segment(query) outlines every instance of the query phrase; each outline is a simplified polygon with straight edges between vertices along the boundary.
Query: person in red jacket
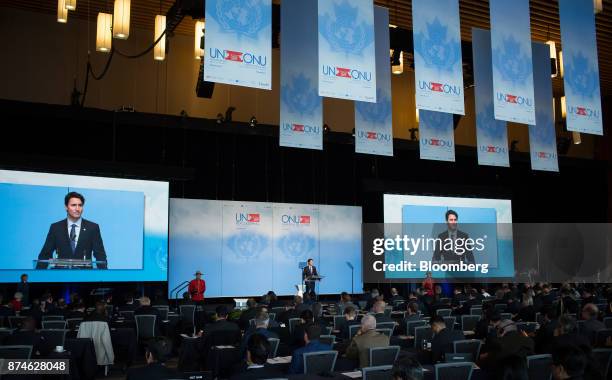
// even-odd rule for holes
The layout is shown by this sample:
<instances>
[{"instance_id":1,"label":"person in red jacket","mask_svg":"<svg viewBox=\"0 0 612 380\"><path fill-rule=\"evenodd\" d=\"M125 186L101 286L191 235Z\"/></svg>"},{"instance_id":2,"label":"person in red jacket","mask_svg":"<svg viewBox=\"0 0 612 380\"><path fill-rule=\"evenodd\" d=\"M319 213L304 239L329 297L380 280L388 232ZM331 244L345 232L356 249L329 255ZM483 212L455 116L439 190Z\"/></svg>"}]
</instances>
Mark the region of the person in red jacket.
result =
<instances>
[{"instance_id":1,"label":"person in red jacket","mask_svg":"<svg viewBox=\"0 0 612 380\"><path fill-rule=\"evenodd\" d=\"M195 274L196 278L192 280L189 284L188 290L191 296L191 298L195 303L199 304L203 303L204 299L204 293L206 289L206 285L205 281L201 279L202 275L201 271L197 270Z\"/></svg>"}]
</instances>

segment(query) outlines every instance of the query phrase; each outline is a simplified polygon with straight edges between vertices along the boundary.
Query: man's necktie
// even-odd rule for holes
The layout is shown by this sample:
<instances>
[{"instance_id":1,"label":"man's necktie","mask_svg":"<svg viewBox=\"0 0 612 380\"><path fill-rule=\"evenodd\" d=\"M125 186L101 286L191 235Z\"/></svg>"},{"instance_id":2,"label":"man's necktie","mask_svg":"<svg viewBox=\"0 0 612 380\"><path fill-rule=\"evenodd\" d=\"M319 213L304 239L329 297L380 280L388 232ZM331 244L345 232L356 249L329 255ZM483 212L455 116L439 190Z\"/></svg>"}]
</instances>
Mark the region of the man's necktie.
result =
<instances>
[{"instance_id":1,"label":"man's necktie","mask_svg":"<svg viewBox=\"0 0 612 380\"><path fill-rule=\"evenodd\" d=\"M74 253L76 249L76 232L75 227L76 229L76 224L72 224L71 226L70 235L69 235L72 252Z\"/></svg>"}]
</instances>

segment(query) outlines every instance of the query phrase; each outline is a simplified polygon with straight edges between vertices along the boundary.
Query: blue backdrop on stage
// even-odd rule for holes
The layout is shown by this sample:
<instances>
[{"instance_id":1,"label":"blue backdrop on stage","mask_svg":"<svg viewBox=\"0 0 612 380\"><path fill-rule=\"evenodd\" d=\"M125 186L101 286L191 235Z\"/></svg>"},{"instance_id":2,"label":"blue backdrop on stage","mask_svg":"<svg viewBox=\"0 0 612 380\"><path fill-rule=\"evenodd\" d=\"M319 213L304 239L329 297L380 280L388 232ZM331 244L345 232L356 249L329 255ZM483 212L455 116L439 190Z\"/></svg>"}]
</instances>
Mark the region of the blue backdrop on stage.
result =
<instances>
[{"instance_id":1,"label":"blue backdrop on stage","mask_svg":"<svg viewBox=\"0 0 612 380\"><path fill-rule=\"evenodd\" d=\"M392 108L391 73L389 69L381 69L376 71L377 99L376 103L362 102L355 102L355 152L362 153L393 156ZM375 20L376 66L382 68L389 64L388 54L389 50L389 25L388 9L380 7L375 7Z\"/></svg>"},{"instance_id":2,"label":"blue backdrop on stage","mask_svg":"<svg viewBox=\"0 0 612 380\"><path fill-rule=\"evenodd\" d=\"M509 154L506 121L495 119L493 101L493 88L490 31L474 28L472 32L474 79L475 89L476 131L478 163L482 165L500 166L509 167Z\"/></svg>"},{"instance_id":3,"label":"blue backdrop on stage","mask_svg":"<svg viewBox=\"0 0 612 380\"><path fill-rule=\"evenodd\" d=\"M490 0L491 37L495 119L526 124L535 124L535 112L532 65L529 0Z\"/></svg>"},{"instance_id":4,"label":"blue backdrop on stage","mask_svg":"<svg viewBox=\"0 0 612 380\"><path fill-rule=\"evenodd\" d=\"M464 105L463 76L458 0L412 0L415 78L416 104L418 109L457 114L465 114Z\"/></svg>"},{"instance_id":5,"label":"blue backdrop on stage","mask_svg":"<svg viewBox=\"0 0 612 380\"><path fill-rule=\"evenodd\" d=\"M317 0L286 0L281 8L281 54L280 119L280 130L279 134L280 146L316 149L322 149L323 143L322 112L322 98L318 95L317 24Z\"/></svg>"},{"instance_id":6,"label":"blue backdrop on stage","mask_svg":"<svg viewBox=\"0 0 612 380\"><path fill-rule=\"evenodd\" d=\"M424 110L419 110L419 129L420 151L420 158L425 159L455 162L454 130L453 125L453 114Z\"/></svg>"},{"instance_id":7,"label":"blue backdrop on stage","mask_svg":"<svg viewBox=\"0 0 612 380\"><path fill-rule=\"evenodd\" d=\"M533 64L536 108L536 125L529 125L529 139L531 162L531 168L535 170L552 171L559 172L553 109L553 100L550 59L550 50L548 45L540 43L533 43Z\"/></svg>"},{"instance_id":8,"label":"blue backdrop on stage","mask_svg":"<svg viewBox=\"0 0 612 380\"><path fill-rule=\"evenodd\" d=\"M593 0L559 0L559 10L561 34L561 39L563 47L564 85L566 100L567 115L566 120L568 130L599 135L603 134L600 87L595 22L595 17L593 9Z\"/></svg>"},{"instance_id":9,"label":"blue backdrop on stage","mask_svg":"<svg viewBox=\"0 0 612 380\"><path fill-rule=\"evenodd\" d=\"M167 229L168 183L149 181L0 170L0 268L0 282L15 282L22 273L28 273L31 282L84 282L107 281L165 281L167 270ZM42 249L51 224L66 219L64 197L70 190L83 194L85 201L82 217L99 225L108 263L108 270L52 269L34 269L34 263Z\"/></svg>"},{"instance_id":10,"label":"blue backdrop on stage","mask_svg":"<svg viewBox=\"0 0 612 380\"><path fill-rule=\"evenodd\" d=\"M170 251L169 290L184 281L191 279L196 270L202 271L207 284L206 297L259 295L273 289L279 295L296 294L295 285L301 282L299 263L313 257L320 274L326 276L318 286L318 292L324 294L337 293L351 290L351 285L356 291L361 289L361 208L355 207L201 200L171 199L170 223L171 227ZM354 267L354 282L351 284L351 273L346 262L350 262Z\"/></svg>"},{"instance_id":11,"label":"blue backdrop on stage","mask_svg":"<svg viewBox=\"0 0 612 380\"><path fill-rule=\"evenodd\" d=\"M205 35L204 81L237 85L271 90L272 58L271 52L272 46L272 7L271 0L206 0L205 7L206 30Z\"/></svg>"},{"instance_id":12,"label":"blue backdrop on stage","mask_svg":"<svg viewBox=\"0 0 612 380\"><path fill-rule=\"evenodd\" d=\"M319 68L319 95L329 97L370 102L376 102L376 69L374 31L374 6L372 0L318 0L318 38L319 48L318 52ZM382 69L389 69L386 64Z\"/></svg>"}]
</instances>

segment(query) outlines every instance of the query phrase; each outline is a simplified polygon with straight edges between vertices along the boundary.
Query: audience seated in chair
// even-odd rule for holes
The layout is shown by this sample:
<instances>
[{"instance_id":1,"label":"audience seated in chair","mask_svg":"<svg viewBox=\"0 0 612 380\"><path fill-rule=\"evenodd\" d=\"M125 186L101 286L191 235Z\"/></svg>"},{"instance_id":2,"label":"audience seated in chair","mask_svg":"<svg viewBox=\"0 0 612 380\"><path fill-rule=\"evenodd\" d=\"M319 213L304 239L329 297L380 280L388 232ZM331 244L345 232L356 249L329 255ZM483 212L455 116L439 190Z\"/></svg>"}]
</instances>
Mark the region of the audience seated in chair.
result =
<instances>
[{"instance_id":1,"label":"audience seated in chair","mask_svg":"<svg viewBox=\"0 0 612 380\"><path fill-rule=\"evenodd\" d=\"M359 360L359 367L367 367L369 364L369 349L376 347L385 347L389 346L390 338L387 336L376 331L376 320L374 316L370 315L365 315L361 321L361 328L353 338L346 351L346 357L350 359Z\"/></svg>"},{"instance_id":2,"label":"audience seated in chair","mask_svg":"<svg viewBox=\"0 0 612 380\"><path fill-rule=\"evenodd\" d=\"M582 318L584 321L579 333L583 335L590 341L593 346L596 342L596 332L605 329L604 323L598 320L599 311L597 306L593 303L589 303L583 306L582 313Z\"/></svg>"},{"instance_id":3,"label":"audience seated in chair","mask_svg":"<svg viewBox=\"0 0 612 380\"><path fill-rule=\"evenodd\" d=\"M271 346L267 339L263 334L255 333L248 337L246 352L246 363L242 364L238 370L233 375L230 379L233 380L238 380L282 378L286 376L277 366L266 364L271 351Z\"/></svg>"},{"instance_id":4,"label":"audience seated in chair","mask_svg":"<svg viewBox=\"0 0 612 380\"><path fill-rule=\"evenodd\" d=\"M37 321L32 317L26 317L23 321L21 330L15 332L7 337L4 342L5 345L25 345L32 346L32 358L45 357L53 348L46 342L45 338L36 331Z\"/></svg>"},{"instance_id":5,"label":"audience seated in chair","mask_svg":"<svg viewBox=\"0 0 612 380\"><path fill-rule=\"evenodd\" d=\"M386 303L383 301L376 301L373 306L372 311L376 320L377 323L391 322L395 322L394 321L391 317L385 315L385 311Z\"/></svg>"},{"instance_id":6,"label":"audience seated in chair","mask_svg":"<svg viewBox=\"0 0 612 380\"><path fill-rule=\"evenodd\" d=\"M481 359L486 359L487 366L491 368L499 368L499 363L508 357L513 356L517 356L524 358L534 353L534 341L522 332L518 331L515 323L510 320L502 320L496 325L497 337L492 337L486 341L489 348L489 352L481 355Z\"/></svg>"},{"instance_id":7,"label":"audience seated in chair","mask_svg":"<svg viewBox=\"0 0 612 380\"><path fill-rule=\"evenodd\" d=\"M444 360L445 354L454 352L454 347L453 343L456 341L465 339L464 335L462 331L448 328L443 318L438 315L431 320L431 327L433 334L433 338L431 344L432 361L434 364Z\"/></svg>"},{"instance_id":8,"label":"audience seated in chair","mask_svg":"<svg viewBox=\"0 0 612 380\"><path fill-rule=\"evenodd\" d=\"M168 368L164 364L171 354L171 343L166 337L156 337L155 339L151 340L147 346L145 354L146 365L144 367L136 368L131 368L127 370L126 380L162 380L180 378L182 377L175 370Z\"/></svg>"},{"instance_id":9,"label":"audience seated in chair","mask_svg":"<svg viewBox=\"0 0 612 380\"><path fill-rule=\"evenodd\" d=\"M95 310L89 315L85 317L84 321L96 321L107 322L107 324L110 320L108 314L107 316L106 304L100 301L98 301L95 306Z\"/></svg>"},{"instance_id":10,"label":"audience seated in chair","mask_svg":"<svg viewBox=\"0 0 612 380\"><path fill-rule=\"evenodd\" d=\"M268 330L269 324L269 314L263 308L257 315L255 319L255 327L246 331L242 340L240 354L242 358L246 354L247 346L248 341L251 336L255 334L260 334L267 338L279 338L278 334L272 331Z\"/></svg>"},{"instance_id":11,"label":"audience seated in chair","mask_svg":"<svg viewBox=\"0 0 612 380\"><path fill-rule=\"evenodd\" d=\"M339 336L343 339L349 339L349 330L350 326L360 325L360 321L356 320L357 312L353 306L347 306L344 310L344 315L345 321L341 324Z\"/></svg>"},{"instance_id":12,"label":"audience seated in chair","mask_svg":"<svg viewBox=\"0 0 612 380\"><path fill-rule=\"evenodd\" d=\"M304 372L304 363L303 354L309 352L326 351L332 349L331 346L320 343L319 340L321 333L321 327L314 324L307 324L304 329L304 338L305 346L294 350L289 370L289 374L300 374Z\"/></svg>"},{"instance_id":13,"label":"audience seated in chair","mask_svg":"<svg viewBox=\"0 0 612 380\"><path fill-rule=\"evenodd\" d=\"M144 296L139 299L140 305L134 312L134 315L156 315L155 328L155 335L157 336L161 335L160 328L162 321L162 315L160 311L156 308L151 305L151 301L148 297Z\"/></svg>"},{"instance_id":14,"label":"audience seated in chair","mask_svg":"<svg viewBox=\"0 0 612 380\"><path fill-rule=\"evenodd\" d=\"M587 366L587 357L583 351L576 347L571 346L567 346L555 350L552 354L552 362L553 360L552 369L553 379L557 380L568 379L583 380Z\"/></svg>"}]
</instances>

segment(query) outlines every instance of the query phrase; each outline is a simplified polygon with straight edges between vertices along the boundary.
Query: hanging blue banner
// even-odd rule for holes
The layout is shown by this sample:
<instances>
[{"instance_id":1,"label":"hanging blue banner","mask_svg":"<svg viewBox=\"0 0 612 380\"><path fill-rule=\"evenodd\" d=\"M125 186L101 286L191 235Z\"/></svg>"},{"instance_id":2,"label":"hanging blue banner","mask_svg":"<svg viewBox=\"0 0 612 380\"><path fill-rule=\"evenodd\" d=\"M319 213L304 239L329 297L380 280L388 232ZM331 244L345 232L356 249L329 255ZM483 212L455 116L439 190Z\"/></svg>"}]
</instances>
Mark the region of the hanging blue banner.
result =
<instances>
[{"instance_id":1,"label":"hanging blue banner","mask_svg":"<svg viewBox=\"0 0 612 380\"><path fill-rule=\"evenodd\" d=\"M535 124L535 113L532 64L529 0L490 0L490 14L493 78L495 119L525 124Z\"/></svg>"},{"instance_id":2,"label":"hanging blue banner","mask_svg":"<svg viewBox=\"0 0 612 380\"><path fill-rule=\"evenodd\" d=\"M532 170L552 171L559 172L553 109L553 100L550 59L550 49L548 45L540 43L533 43L533 67L536 113L536 125L529 125L529 139L531 162L531 166Z\"/></svg>"},{"instance_id":3,"label":"hanging blue banner","mask_svg":"<svg viewBox=\"0 0 612 380\"><path fill-rule=\"evenodd\" d=\"M412 4L416 100L417 109L421 109L465 115L464 102L463 79L459 10L458 0L413 0Z\"/></svg>"},{"instance_id":4,"label":"hanging blue banner","mask_svg":"<svg viewBox=\"0 0 612 380\"><path fill-rule=\"evenodd\" d=\"M559 9L561 32L561 38L563 49L564 83L566 102L566 118L567 130L598 135L603 135L599 73L594 10L592 0L559 0Z\"/></svg>"},{"instance_id":5,"label":"hanging blue banner","mask_svg":"<svg viewBox=\"0 0 612 380\"><path fill-rule=\"evenodd\" d=\"M321 96L369 102L376 102L376 68L374 38L374 8L372 0L318 0L318 37L319 48L318 52L319 68L319 95ZM390 65L386 63L385 70Z\"/></svg>"},{"instance_id":6,"label":"hanging blue banner","mask_svg":"<svg viewBox=\"0 0 612 380\"><path fill-rule=\"evenodd\" d=\"M207 0L205 6L206 27L205 42L204 80L208 81L271 90L272 57L271 52L272 41L271 9L271 0Z\"/></svg>"},{"instance_id":7,"label":"hanging blue banner","mask_svg":"<svg viewBox=\"0 0 612 380\"><path fill-rule=\"evenodd\" d=\"M493 103L493 85L491 55L491 39L489 30L472 28L472 44L474 79L475 89L474 87L475 100L476 122L477 152L479 165L484 165L508 167L509 163L507 126L505 121L495 119Z\"/></svg>"},{"instance_id":8,"label":"hanging blue banner","mask_svg":"<svg viewBox=\"0 0 612 380\"><path fill-rule=\"evenodd\" d=\"M393 156L392 110L391 73L389 66L389 53L390 49L389 30L389 14L388 9L376 6L374 11L375 23L376 65L379 68L376 73L377 97L377 103L361 102L355 102L355 149L357 153L363 153Z\"/></svg>"},{"instance_id":9,"label":"hanging blue banner","mask_svg":"<svg viewBox=\"0 0 612 380\"><path fill-rule=\"evenodd\" d=\"M453 114L424 110L419 110L419 129L420 151L420 158L425 159L445 161L455 161Z\"/></svg>"},{"instance_id":10,"label":"hanging blue banner","mask_svg":"<svg viewBox=\"0 0 612 380\"><path fill-rule=\"evenodd\" d=\"M281 9L281 53L280 120L280 146L316 149L322 149L322 98L318 95L317 28L317 0L284 0Z\"/></svg>"}]
</instances>

